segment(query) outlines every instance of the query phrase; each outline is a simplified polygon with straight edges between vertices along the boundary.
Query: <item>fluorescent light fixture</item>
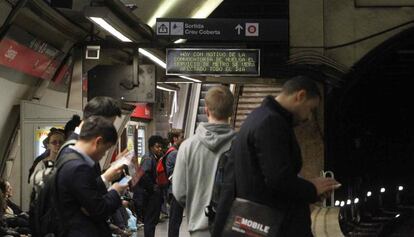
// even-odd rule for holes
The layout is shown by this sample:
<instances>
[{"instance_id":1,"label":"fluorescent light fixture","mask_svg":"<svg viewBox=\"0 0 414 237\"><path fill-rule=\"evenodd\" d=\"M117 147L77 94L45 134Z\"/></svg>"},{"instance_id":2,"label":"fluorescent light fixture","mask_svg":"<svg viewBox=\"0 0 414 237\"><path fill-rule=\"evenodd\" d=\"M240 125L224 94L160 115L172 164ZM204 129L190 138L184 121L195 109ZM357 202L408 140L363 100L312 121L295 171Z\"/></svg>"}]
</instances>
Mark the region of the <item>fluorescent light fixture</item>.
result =
<instances>
[{"instance_id":1,"label":"fluorescent light fixture","mask_svg":"<svg viewBox=\"0 0 414 237\"><path fill-rule=\"evenodd\" d=\"M197 83L201 83L201 81L200 80L185 76L178 76L181 78L189 80Z\"/></svg>"},{"instance_id":2,"label":"fluorescent light fixture","mask_svg":"<svg viewBox=\"0 0 414 237\"><path fill-rule=\"evenodd\" d=\"M207 1L192 13L192 18L205 18L209 16L223 1L224 0L209 0Z\"/></svg>"},{"instance_id":3,"label":"fluorescent light fixture","mask_svg":"<svg viewBox=\"0 0 414 237\"><path fill-rule=\"evenodd\" d=\"M359 198L355 198L354 200L354 204L360 203L359 202Z\"/></svg>"},{"instance_id":4,"label":"fluorescent light fixture","mask_svg":"<svg viewBox=\"0 0 414 237\"><path fill-rule=\"evenodd\" d=\"M372 192L370 191L367 192L367 197L371 197L372 196Z\"/></svg>"},{"instance_id":5,"label":"fluorescent light fixture","mask_svg":"<svg viewBox=\"0 0 414 237\"><path fill-rule=\"evenodd\" d=\"M147 23L149 26L153 28L155 26L156 22L156 18L163 17L164 17L169 10L173 9L173 6L178 2L180 1L176 0L164 0L159 6L153 15L152 15Z\"/></svg>"},{"instance_id":6,"label":"fluorescent light fixture","mask_svg":"<svg viewBox=\"0 0 414 237\"><path fill-rule=\"evenodd\" d=\"M174 115L178 112L178 106L177 97L177 93L178 92L174 91L173 100L172 104L171 111L170 119L172 119Z\"/></svg>"},{"instance_id":7,"label":"fluorescent light fixture","mask_svg":"<svg viewBox=\"0 0 414 237\"><path fill-rule=\"evenodd\" d=\"M340 205L341 207L345 206L345 202L343 201L341 201Z\"/></svg>"},{"instance_id":8,"label":"fluorescent light fixture","mask_svg":"<svg viewBox=\"0 0 414 237\"><path fill-rule=\"evenodd\" d=\"M399 186L398 189L399 191L403 191L404 189L404 187L403 186Z\"/></svg>"},{"instance_id":9,"label":"fluorescent light fixture","mask_svg":"<svg viewBox=\"0 0 414 237\"><path fill-rule=\"evenodd\" d=\"M156 63L160 66L165 69L166 67L166 63L150 52L142 48L138 48L139 52L140 53L148 58L152 61ZM179 77L187 80L191 80L190 81L199 83L201 82L200 80L185 76L181 76Z\"/></svg>"},{"instance_id":10,"label":"fluorescent light fixture","mask_svg":"<svg viewBox=\"0 0 414 237\"><path fill-rule=\"evenodd\" d=\"M142 48L138 48L139 52L140 53L148 58L152 61L159 65L160 66L165 69L166 67L166 63L150 52Z\"/></svg>"},{"instance_id":11,"label":"fluorescent light fixture","mask_svg":"<svg viewBox=\"0 0 414 237\"><path fill-rule=\"evenodd\" d=\"M340 201L338 200L336 201L335 202L335 206L339 206L340 205Z\"/></svg>"},{"instance_id":12,"label":"fluorescent light fixture","mask_svg":"<svg viewBox=\"0 0 414 237\"><path fill-rule=\"evenodd\" d=\"M346 203L348 205L350 205L352 202L349 198Z\"/></svg>"},{"instance_id":13,"label":"fluorescent light fixture","mask_svg":"<svg viewBox=\"0 0 414 237\"><path fill-rule=\"evenodd\" d=\"M157 89L158 89L169 92L177 92L175 90L164 87L160 85L157 85Z\"/></svg>"},{"instance_id":14,"label":"fluorescent light fixture","mask_svg":"<svg viewBox=\"0 0 414 237\"><path fill-rule=\"evenodd\" d=\"M136 29L140 28L141 29L145 29L139 26L133 28L116 15L117 14L107 7L103 6L87 6L83 9L83 13L85 17L98 26L118 39L123 42L138 42L144 38Z\"/></svg>"},{"instance_id":15,"label":"fluorescent light fixture","mask_svg":"<svg viewBox=\"0 0 414 237\"><path fill-rule=\"evenodd\" d=\"M179 39L173 42L176 44L180 44L186 42L186 39Z\"/></svg>"},{"instance_id":16,"label":"fluorescent light fixture","mask_svg":"<svg viewBox=\"0 0 414 237\"><path fill-rule=\"evenodd\" d=\"M113 27L107 22L102 18L98 17L90 17L90 19L100 26L102 28L120 40L124 42L132 42L132 40L127 37Z\"/></svg>"},{"instance_id":17,"label":"fluorescent light fixture","mask_svg":"<svg viewBox=\"0 0 414 237\"><path fill-rule=\"evenodd\" d=\"M381 188L380 191L382 193L383 193L387 190L385 188Z\"/></svg>"},{"instance_id":18,"label":"fluorescent light fixture","mask_svg":"<svg viewBox=\"0 0 414 237\"><path fill-rule=\"evenodd\" d=\"M191 84L194 82L190 81L164 81L162 82L158 82L156 83L165 84Z\"/></svg>"},{"instance_id":19,"label":"fluorescent light fixture","mask_svg":"<svg viewBox=\"0 0 414 237\"><path fill-rule=\"evenodd\" d=\"M191 18L205 18L209 16L223 1L224 0L206 0L203 5L196 9L190 14ZM147 23L149 26L154 27L156 24L156 19L158 18L165 17L169 10L173 9L175 4L176 4L180 1L178 0L165 0L157 9L153 15L150 18Z\"/></svg>"}]
</instances>

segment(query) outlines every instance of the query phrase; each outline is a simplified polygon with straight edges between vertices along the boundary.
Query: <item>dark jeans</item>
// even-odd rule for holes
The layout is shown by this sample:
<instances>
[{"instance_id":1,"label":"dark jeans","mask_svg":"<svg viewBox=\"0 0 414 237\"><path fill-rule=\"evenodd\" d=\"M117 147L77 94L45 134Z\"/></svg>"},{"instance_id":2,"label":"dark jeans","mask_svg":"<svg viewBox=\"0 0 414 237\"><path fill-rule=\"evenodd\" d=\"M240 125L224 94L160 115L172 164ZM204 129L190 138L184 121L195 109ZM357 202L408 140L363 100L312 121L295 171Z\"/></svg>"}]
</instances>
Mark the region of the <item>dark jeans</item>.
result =
<instances>
[{"instance_id":1,"label":"dark jeans","mask_svg":"<svg viewBox=\"0 0 414 237\"><path fill-rule=\"evenodd\" d=\"M174 197L172 197L170 207L169 221L168 230L168 237L178 237L179 235L180 226L182 221L183 215L183 207L178 203Z\"/></svg>"},{"instance_id":2,"label":"dark jeans","mask_svg":"<svg viewBox=\"0 0 414 237\"><path fill-rule=\"evenodd\" d=\"M157 190L145 196L145 205L143 206L144 216L144 236L147 237L154 237L155 235L155 228L159 221L159 216L160 216L162 201L163 201L162 192L159 190Z\"/></svg>"},{"instance_id":3,"label":"dark jeans","mask_svg":"<svg viewBox=\"0 0 414 237\"><path fill-rule=\"evenodd\" d=\"M146 193L144 189L140 187L134 187L133 194L134 192L133 197L135 209L136 214L139 221L143 222L144 218L143 210L145 199L145 197ZM138 186L137 184L136 186Z\"/></svg>"}]
</instances>

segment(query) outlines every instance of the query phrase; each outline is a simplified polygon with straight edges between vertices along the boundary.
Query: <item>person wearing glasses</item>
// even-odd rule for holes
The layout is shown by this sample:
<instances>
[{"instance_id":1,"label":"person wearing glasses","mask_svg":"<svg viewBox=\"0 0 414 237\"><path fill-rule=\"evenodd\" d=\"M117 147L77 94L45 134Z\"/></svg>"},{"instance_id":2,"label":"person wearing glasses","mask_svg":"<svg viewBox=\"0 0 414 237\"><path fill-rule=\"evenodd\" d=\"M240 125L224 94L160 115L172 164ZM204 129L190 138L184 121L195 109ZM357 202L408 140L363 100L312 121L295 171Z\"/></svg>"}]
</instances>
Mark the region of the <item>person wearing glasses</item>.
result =
<instances>
[{"instance_id":1,"label":"person wearing glasses","mask_svg":"<svg viewBox=\"0 0 414 237\"><path fill-rule=\"evenodd\" d=\"M43 180L43 178L53 169L51 169L54 165L55 160L60 148L63 144L65 140L65 134L63 129L59 129L52 127L48 135L45 139L44 144L46 145L46 149L49 150L49 155L37 164L32 175L30 179L31 184L36 185L40 184Z\"/></svg>"}]
</instances>

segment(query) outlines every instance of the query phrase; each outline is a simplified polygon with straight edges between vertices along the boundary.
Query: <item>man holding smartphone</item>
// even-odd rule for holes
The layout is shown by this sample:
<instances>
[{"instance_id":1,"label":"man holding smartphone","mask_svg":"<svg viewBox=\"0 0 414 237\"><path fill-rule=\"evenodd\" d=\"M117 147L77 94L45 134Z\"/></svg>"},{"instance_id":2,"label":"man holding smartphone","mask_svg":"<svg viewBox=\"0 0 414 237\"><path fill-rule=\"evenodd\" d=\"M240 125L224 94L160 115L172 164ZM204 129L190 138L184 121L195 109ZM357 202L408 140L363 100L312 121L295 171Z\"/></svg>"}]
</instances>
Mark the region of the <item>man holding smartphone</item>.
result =
<instances>
[{"instance_id":1,"label":"man holding smartphone","mask_svg":"<svg viewBox=\"0 0 414 237\"><path fill-rule=\"evenodd\" d=\"M58 209L60 213L63 229L63 236L72 237L80 237L84 236L93 237L111 237L111 232L106 221L121 205L121 196L127 188L128 184L113 183L108 192L100 176L101 174L95 168L95 163L101 159L107 150L117 143L117 133L115 128L111 122L99 116L92 116L85 120L81 131L79 135L79 139L74 146L68 147L68 151L63 154L60 161L63 161L70 156L75 158L68 161L61 167L56 176L57 200ZM112 175L113 179L107 181L112 182L116 177Z\"/></svg>"},{"instance_id":2,"label":"man holding smartphone","mask_svg":"<svg viewBox=\"0 0 414 237\"><path fill-rule=\"evenodd\" d=\"M293 128L308 121L320 103L321 95L316 83L306 76L298 76L289 80L283 85L281 93L276 97L268 96L263 100L262 105L251 112L243 124L232 146L230 158L234 163L235 191L235 196L265 205L282 213L281 226L274 226L281 231L279 236L312 237L309 205L319 200L339 186L338 182L331 178L323 178L305 179L299 176L302 166L302 157L300 148ZM215 221L216 225L213 236L220 235L226 217L216 216ZM225 209L231 207L223 205L216 213L226 213ZM222 202L229 197L221 197Z\"/></svg>"}]
</instances>

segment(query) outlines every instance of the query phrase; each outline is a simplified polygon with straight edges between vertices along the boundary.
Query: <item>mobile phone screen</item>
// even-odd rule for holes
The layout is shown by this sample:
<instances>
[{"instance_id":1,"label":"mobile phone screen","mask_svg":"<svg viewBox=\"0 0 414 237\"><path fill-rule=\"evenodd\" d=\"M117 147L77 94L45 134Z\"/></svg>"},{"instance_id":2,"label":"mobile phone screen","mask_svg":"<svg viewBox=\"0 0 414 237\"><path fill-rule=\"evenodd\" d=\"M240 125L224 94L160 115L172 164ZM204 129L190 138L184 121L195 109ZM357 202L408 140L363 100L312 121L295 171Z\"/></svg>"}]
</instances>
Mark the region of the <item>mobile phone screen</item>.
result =
<instances>
[{"instance_id":1,"label":"mobile phone screen","mask_svg":"<svg viewBox=\"0 0 414 237\"><path fill-rule=\"evenodd\" d=\"M132 179L131 176L126 176L120 180L119 183L120 185L124 185L128 184L128 182Z\"/></svg>"}]
</instances>

